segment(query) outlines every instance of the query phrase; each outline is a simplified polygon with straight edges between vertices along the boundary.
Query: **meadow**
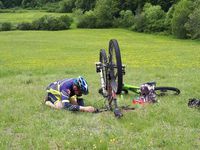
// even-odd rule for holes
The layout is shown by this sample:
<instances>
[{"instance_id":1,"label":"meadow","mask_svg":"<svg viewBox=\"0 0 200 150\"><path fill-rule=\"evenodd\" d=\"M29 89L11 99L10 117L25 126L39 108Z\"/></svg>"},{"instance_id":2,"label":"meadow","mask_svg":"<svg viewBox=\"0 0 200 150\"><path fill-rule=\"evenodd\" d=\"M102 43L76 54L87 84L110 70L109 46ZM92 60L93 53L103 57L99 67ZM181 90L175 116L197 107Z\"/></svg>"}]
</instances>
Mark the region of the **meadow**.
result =
<instances>
[{"instance_id":1,"label":"meadow","mask_svg":"<svg viewBox=\"0 0 200 150\"><path fill-rule=\"evenodd\" d=\"M32 21L42 17L46 15L50 15L55 17L59 17L63 15L72 15L68 13L52 13L41 10L40 11L38 10L26 10L22 9L16 10L7 9L9 10L4 10L4 12L2 13L0 13L0 23L9 22L13 24L13 25L17 25L18 23L27 22L32 22Z\"/></svg>"},{"instance_id":2,"label":"meadow","mask_svg":"<svg viewBox=\"0 0 200 150\"><path fill-rule=\"evenodd\" d=\"M180 40L165 36L144 34L132 32L124 29L73 29L65 31L22 31L0 32L0 103L0 149L100 149L126 150L135 149L187 149L200 149L200 113L199 109L191 108L187 106L188 99L193 97L200 98L199 90L200 64L200 41ZM142 108L127 112L123 112L124 116L120 119L115 118L113 112L105 112L96 114L79 112L75 113L63 110L57 110L51 109L43 105L43 99L45 95L45 89L48 84L59 79L74 77L81 75L87 79L90 92L88 96L84 96L86 105L92 105L96 107L104 107L104 99L97 92L100 86L99 76L96 72L95 65L99 58L99 50L102 48L108 49L108 41L113 38L117 39L121 49L122 61L126 66L126 74L124 77L124 82L129 84L138 85L148 81L156 81L158 86L173 86L179 88L182 93L178 96L174 96L158 97L159 103L146 105ZM131 93L128 95L119 96L118 100L121 105L127 104L132 105L131 101L138 96Z\"/></svg>"}]
</instances>

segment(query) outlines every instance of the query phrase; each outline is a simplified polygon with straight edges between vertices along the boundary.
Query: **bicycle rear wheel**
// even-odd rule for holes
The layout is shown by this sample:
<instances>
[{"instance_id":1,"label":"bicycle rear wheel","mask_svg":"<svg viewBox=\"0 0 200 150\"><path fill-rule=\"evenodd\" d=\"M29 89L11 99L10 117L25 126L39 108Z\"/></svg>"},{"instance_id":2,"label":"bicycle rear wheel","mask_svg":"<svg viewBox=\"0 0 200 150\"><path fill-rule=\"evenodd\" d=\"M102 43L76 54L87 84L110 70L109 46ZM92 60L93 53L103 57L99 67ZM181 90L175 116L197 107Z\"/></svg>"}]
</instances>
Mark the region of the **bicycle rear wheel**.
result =
<instances>
[{"instance_id":1,"label":"bicycle rear wheel","mask_svg":"<svg viewBox=\"0 0 200 150\"><path fill-rule=\"evenodd\" d=\"M180 90L178 88L172 87L155 87L155 89L156 95L160 96L169 95L179 95L180 94Z\"/></svg>"},{"instance_id":2,"label":"bicycle rear wheel","mask_svg":"<svg viewBox=\"0 0 200 150\"><path fill-rule=\"evenodd\" d=\"M115 94L120 94L122 90L123 82L123 77L122 66L120 50L117 40L113 39L111 41L110 39L109 46L109 56L110 72L111 83L112 89L117 93Z\"/></svg>"}]
</instances>

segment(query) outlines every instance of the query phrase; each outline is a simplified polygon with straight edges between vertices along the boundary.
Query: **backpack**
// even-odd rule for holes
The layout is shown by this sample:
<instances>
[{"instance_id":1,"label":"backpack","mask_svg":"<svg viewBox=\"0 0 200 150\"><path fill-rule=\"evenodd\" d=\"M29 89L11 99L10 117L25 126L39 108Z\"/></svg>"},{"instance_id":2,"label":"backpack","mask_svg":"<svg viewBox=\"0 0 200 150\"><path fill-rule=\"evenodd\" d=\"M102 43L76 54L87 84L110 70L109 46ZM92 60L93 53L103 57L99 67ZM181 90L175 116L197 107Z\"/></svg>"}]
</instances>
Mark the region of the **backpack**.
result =
<instances>
[{"instance_id":1,"label":"backpack","mask_svg":"<svg viewBox=\"0 0 200 150\"><path fill-rule=\"evenodd\" d=\"M200 99L191 98L190 100L189 98L188 106L191 107L200 107Z\"/></svg>"},{"instance_id":2,"label":"backpack","mask_svg":"<svg viewBox=\"0 0 200 150\"><path fill-rule=\"evenodd\" d=\"M145 102L153 102L153 103L157 102L155 90L155 87L156 83L154 82L148 82L146 83L145 83L140 86L140 92L141 90L140 96L144 98Z\"/></svg>"}]
</instances>

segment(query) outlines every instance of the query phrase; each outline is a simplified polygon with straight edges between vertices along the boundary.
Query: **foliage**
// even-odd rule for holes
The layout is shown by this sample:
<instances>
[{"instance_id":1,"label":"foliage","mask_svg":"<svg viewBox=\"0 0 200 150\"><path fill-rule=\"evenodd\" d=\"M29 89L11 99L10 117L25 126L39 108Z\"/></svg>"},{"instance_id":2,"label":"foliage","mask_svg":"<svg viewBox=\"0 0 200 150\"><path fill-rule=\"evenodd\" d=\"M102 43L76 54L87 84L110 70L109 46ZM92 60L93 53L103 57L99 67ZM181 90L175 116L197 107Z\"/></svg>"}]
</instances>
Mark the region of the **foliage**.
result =
<instances>
[{"instance_id":1,"label":"foliage","mask_svg":"<svg viewBox=\"0 0 200 150\"><path fill-rule=\"evenodd\" d=\"M174 4L168 11L166 15L165 22L164 23L166 28L166 32L170 34L172 34L172 25L171 27L172 23L173 15L175 9L174 5L175 6Z\"/></svg>"},{"instance_id":2,"label":"foliage","mask_svg":"<svg viewBox=\"0 0 200 150\"><path fill-rule=\"evenodd\" d=\"M173 14L172 23L172 31L173 35L174 35L179 38L187 38L187 31L185 27L185 23L188 21L189 17L188 17L192 10L192 2L189 0L182 0L175 6L175 10Z\"/></svg>"},{"instance_id":3,"label":"foliage","mask_svg":"<svg viewBox=\"0 0 200 150\"><path fill-rule=\"evenodd\" d=\"M12 24L9 22L3 22L5 23L1 23L0 26L0 31L10 31L12 28Z\"/></svg>"},{"instance_id":4,"label":"foliage","mask_svg":"<svg viewBox=\"0 0 200 150\"><path fill-rule=\"evenodd\" d=\"M0 9L4 8L4 6L1 0L0 2Z\"/></svg>"},{"instance_id":5,"label":"foliage","mask_svg":"<svg viewBox=\"0 0 200 150\"><path fill-rule=\"evenodd\" d=\"M5 8L10 8L14 7L21 6L21 4L22 0L1 0Z\"/></svg>"},{"instance_id":6,"label":"foliage","mask_svg":"<svg viewBox=\"0 0 200 150\"><path fill-rule=\"evenodd\" d=\"M66 15L67 16L62 16L59 18L57 18L53 16L48 16L46 15L38 19L33 21L32 24L32 29L35 30L60 30L69 29L72 22L72 19Z\"/></svg>"},{"instance_id":7,"label":"foliage","mask_svg":"<svg viewBox=\"0 0 200 150\"><path fill-rule=\"evenodd\" d=\"M60 9L59 4L58 2L51 3L49 2L45 4L42 6L42 9L47 10L47 12L59 12L59 7Z\"/></svg>"},{"instance_id":8,"label":"foliage","mask_svg":"<svg viewBox=\"0 0 200 150\"><path fill-rule=\"evenodd\" d=\"M75 3L75 8L77 9L81 9L85 12L86 11L93 10L95 6L96 2L95 0L76 0Z\"/></svg>"},{"instance_id":9,"label":"foliage","mask_svg":"<svg viewBox=\"0 0 200 150\"><path fill-rule=\"evenodd\" d=\"M63 12L61 13L68 12L72 12L72 11L75 6L75 0L64 0L60 2L59 5L59 12Z\"/></svg>"},{"instance_id":10,"label":"foliage","mask_svg":"<svg viewBox=\"0 0 200 150\"><path fill-rule=\"evenodd\" d=\"M32 28L33 28L31 23L25 22L21 22L23 23L19 23L17 26L17 29L22 30L32 30Z\"/></svg>"},{"instance_id":11,"label":"foliage","mask_svg":"<svg viewBox=\"0 0 200 150\"><path fill-rule=\"evenodd\" d=\"M89 10L91 11L87 11L83 14L85 15L80 16L79 19L78 24L77 22L77 27L80 28L96 28L97 17L96 16L94 13L94 11L93 11Z\"/></svg>"},{"instance_id":12,"label":"foliage","mask_svg":"<svg viewBox=\"0 0 200 150\"><path fill-rule=\"evenodd\" d=\"M63 23L64 23L65 29L69 29L71 24L72 24L73 20L72 18L67 15L62 15L64 16L60 16L58 19Z\"/></svg>"},{"instance_id":13,"label":"foliage","mask_svg":"<svg viewBox=\"0 0 200 150\"><path fill-rule=\"evenodd\" d=\"M22 0L22 4L21 2L22 7L26 8L30 8L28 7L32 8L36 7L38 5L38 1L36 0Z\"/></svg>"},{"instance_id":14,"label":"foliage","mask_svg":"<svg viewBox=\"0 0 200 150\"><path fill-rule=\"evenodd\" d=\"M162 9L166 12L170 9L172 5L177 3L177 2L181 0L147 0L147 2L151 3L153 5L160 5Z\"/></svg>"},{"instance_id":15,"label":"foliage","mask_svg":"<svg viewBox=\"0 0 200 150\"><path fill-rule=\"evenodd\" d=\"M127 11L123 10L121 11L120 12L120 17L116 18L114 21L114 26L117 27L126 27L124 28L128 27L131 27L134 23L134 15L131 10L125 10Z\"/></svg>"},{"instance_id":16,"label":"foliage","mask_svg":"<svg viewBox=\"0 0 200 150\"><path fill-rule=\"evenodd\" d=\"M132 30L139 32L144 32L146 28L146 18L144 13L142 12L143 13L136 14L134 20L134 25L130 28L132 28Z\"/></svg>"},{"instance_id":17,"label":"foliage","mask_svg":"<svg viewBox=\"0 0 200 150\"><path fill-rule=\"evenodd\" d=\"M146 23L145 28L145 32L159 32L164 31L165 28L164 23L165 17L165 13L161 8L159 5L154 6L149 3L146 3L144 7L144 14L146 21L145 21Z\"/></svg>"},{"instance_id":18,"label":"foliage","mask_svg":"<svg viewBox=\"0 0 200 150\"><path fill-rule=\"evenodd\" d=\"M194 2L193 7L194 8L190 15L189 14L189 18L185 25L186 30L189 32L188 35L190 37L193 39L195 39L200 38L200 0L198 0Z\"/></svg>"},{"instance_id":19,"label":"foliage","mask_svg":"<svg viewBox=\"0 0 200 150\"><path fill-rule=\"evenodd\" d=\"M112 27L114 18L118 13L119 12L118 5L119 4L118 1L112 0L98 0L95 7L94 11L94 15L95 14L97 18L96 27L101 28Z\"/></svg>"},{"instance_id":20,"label":"foliage","mask_svg":"<svg viewBox=\"0 0 200 150\"><path fill-rule=\"evenodd\" d=\"M161 8L159 5L155 6L151 5L150 3L146 3L141 14L137 14L135 17L135 21L133 26L132 29L136 31L143 32L160 32L165 30L165 23L164 25L165 17L165 13Z\"/></svg>"}]
</instances>

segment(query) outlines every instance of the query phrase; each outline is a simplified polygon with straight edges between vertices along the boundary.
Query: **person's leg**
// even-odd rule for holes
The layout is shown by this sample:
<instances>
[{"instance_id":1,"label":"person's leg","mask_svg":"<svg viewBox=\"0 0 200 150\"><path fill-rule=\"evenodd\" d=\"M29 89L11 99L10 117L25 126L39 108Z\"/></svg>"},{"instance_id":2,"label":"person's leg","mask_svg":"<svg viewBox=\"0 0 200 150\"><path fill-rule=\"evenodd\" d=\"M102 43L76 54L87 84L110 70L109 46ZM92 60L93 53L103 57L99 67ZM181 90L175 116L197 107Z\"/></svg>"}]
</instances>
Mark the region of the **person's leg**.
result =
<instances>
[{"instance_id":1,"label":"person's leg","mask_svg":"<svg viewBox=\"0 0 200 150\"><path fill-rule=\"evenodd\" d=\"M51 93L47 93L47 95L45 103L46 105L52 107L50 108L62 109L63 107L62 103L57 96Z\"/></svg>"}]
</instances>

